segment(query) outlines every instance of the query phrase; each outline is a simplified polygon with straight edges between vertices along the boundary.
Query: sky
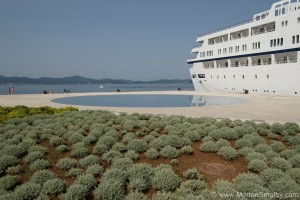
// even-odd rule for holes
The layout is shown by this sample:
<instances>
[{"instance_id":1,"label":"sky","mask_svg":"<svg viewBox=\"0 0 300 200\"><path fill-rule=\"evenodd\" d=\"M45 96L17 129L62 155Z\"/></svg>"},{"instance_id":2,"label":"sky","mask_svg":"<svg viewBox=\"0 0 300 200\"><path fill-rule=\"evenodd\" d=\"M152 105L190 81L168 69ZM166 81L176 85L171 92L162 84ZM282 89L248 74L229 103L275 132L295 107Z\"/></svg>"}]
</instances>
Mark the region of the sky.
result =
<instances>
[{"instance_id":1,"label":"sky","mask_svg":"<svg viewBox=\"0 0 300 200\"><path fill-rule=\"evenodd\" d=\"M191 51L199 34L214 30L250 19L255 14L269 9L276 0L25 0L0 0L0 75L9 76L25 76L34 78L43 77L63 77L77 75L97 79L106 78L140 80L147 81L161 79L184 79L189 78L189 66L186 61L188 57L192 56Z\"/></svg>"}]
</instances>

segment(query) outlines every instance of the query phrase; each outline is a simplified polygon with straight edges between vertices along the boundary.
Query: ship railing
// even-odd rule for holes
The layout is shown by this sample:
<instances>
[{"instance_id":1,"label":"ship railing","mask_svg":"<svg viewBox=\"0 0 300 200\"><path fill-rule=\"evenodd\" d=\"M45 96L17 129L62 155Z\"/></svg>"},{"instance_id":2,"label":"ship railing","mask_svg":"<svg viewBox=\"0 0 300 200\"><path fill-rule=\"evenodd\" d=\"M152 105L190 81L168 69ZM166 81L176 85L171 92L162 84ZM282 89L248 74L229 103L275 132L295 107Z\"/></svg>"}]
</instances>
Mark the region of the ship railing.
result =
<instances>
[{"instance_id":1,"label":"ship railing","mask_svg":"<svg viewBox=\"0 0 300 200\"><path fill-rule=\"evenodd\" d=\"M228 66L226 65L218 65L217 68L228 68Z\"/></svg>"},{"instance_id":2,"label":"ship railing","mask_svg":"<svg viewBox=\"0 0 300 200\"><path fill-rule=\"evenodd\" d=\"M196 57L190 57L186 60L188 61L192 61L196 59Z\"/></svg>"},{"instance_id":3,"label":"ship railing","mask_svg":"<svg viewBox=\"0 0 300 200\"><path fill-rule=\"evenodd\" d=\"M249 34L245 34L247 35L243 35L238 37L232 37L231 40L234 40L244 38L249 36Z\"/></svg>"},{"instance_id":4,"label":"ship railing","mask_svg":"<svg viewBox=\"0 0 300 200\"><path fill-rule=\"evenodd\" d=\"M249 19L251 20L248 20L232 25L219 29L218 29L214 31L209 32L202 34L201 34L197 37L202 37L213 34L219 32L229 29L240 26L246 24L253 22L253 19Z\"/></svg>"},{"instance_id":5,"label":"ship railing","mask_svg":"<svg viewBox=\"0 0 300 200\"><path fill-rule=\"evenodd\" d=\"M266 65L270 65L273 63L269 62L260 62L262 63L257 62L253 62L252 65L253 66Z\"/></svg>"},{"instance_id":6,"label":"ship railing","mask_svg":"<svg viewBox=\"0 0 300 200\"><path fill-rule=\"evenodd\" d=\"M231 64L231 67L245 67L249 65L247 63L244 63L240 64L236 65L238 64Z\"/></svg>"},{"instance_id":7,"label":"ship railing","mask_svg":"<svg viewBox=\"0 0 300 200\"><path fill-rule=\"evenodd\" d=\"M289 63L295 63L298 61L296 60L276 60L276 64L280 64Z\"/></svg>"},{"instance_id":8,"label":"ship railing","mask_svg":"<svg viewBox=\"0 0 300 200\"><path fill-rule=\"evenodd\" d=\"M258 35L271 32L275 31L275 29L273 28L271 29L267 29L269 30L255 32L251 33L251 35Z\"/></svg>"}]
</instances>

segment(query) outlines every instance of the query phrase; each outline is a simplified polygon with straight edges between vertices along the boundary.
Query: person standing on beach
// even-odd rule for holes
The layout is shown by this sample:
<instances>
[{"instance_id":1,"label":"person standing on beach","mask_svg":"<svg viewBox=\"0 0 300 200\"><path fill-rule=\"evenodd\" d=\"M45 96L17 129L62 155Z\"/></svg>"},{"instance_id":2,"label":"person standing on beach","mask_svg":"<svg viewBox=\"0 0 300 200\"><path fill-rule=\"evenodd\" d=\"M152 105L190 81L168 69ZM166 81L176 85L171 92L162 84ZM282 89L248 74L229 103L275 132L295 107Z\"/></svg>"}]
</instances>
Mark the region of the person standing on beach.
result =
<instances>
[{"instance_id":1,"label":"person standing on beach","mask_svg":"<svg viewBox=\"0 0 300 200\"><path fill-rule=\"evenodd\" d=\"M12 87L12 93L14 96L15 92L15 87Z\"/></svg>"},{"instance_id":2,"label":"person standing on beach","mask_svg":"<svg viewBox=\"0 0 300 200\"><path fill-rule=\"evenodd\" d=\"M10 87L8 87L8 93L10 96L11 92Z\"/></svg>"}]
</instances>

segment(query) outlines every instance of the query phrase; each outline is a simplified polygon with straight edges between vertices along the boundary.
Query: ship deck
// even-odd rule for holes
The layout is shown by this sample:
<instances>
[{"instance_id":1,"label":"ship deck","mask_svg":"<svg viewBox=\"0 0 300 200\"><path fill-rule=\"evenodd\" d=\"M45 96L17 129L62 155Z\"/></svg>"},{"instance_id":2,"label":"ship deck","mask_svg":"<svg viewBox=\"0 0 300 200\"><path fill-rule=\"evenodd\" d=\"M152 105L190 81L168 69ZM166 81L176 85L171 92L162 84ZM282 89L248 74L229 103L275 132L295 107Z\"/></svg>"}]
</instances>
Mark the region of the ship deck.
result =
<instances>
[{"instance_id":1,"label":"ship deck","mask_svg":"<svg viewBox=\"0 0 300 200\"><path fill-rule=\"evenodd\" d=\"M246 99L248 101L243 104L220 106L194 107L166 108L151 108L109 107L87 106L73 106L81 110L106 110L111 111L117 114L120 113L141 113L165 115L181 115L189 117L213 117L221 119L225 118L247 120L252 120L256 122L264 122L271 123L278 122L282 123L287 122L295 122L300 124L300 97L279 96L248 94L220 93L216 94L208 93L207 94L194 91L163 91L159 92L126 92L126 94L164 94L187 95L199 95L216 96L237 97ZM0 95L0 106L9 106L24 105L30 107L49 106L59 108L71 105L60 104L52 102L53 99L66 97L98 95L115 95L124 94L125 92L118 93L118 92L108 93L74 93L52 94L45 94L7 95Z\"/></svg>"}]
</instances>

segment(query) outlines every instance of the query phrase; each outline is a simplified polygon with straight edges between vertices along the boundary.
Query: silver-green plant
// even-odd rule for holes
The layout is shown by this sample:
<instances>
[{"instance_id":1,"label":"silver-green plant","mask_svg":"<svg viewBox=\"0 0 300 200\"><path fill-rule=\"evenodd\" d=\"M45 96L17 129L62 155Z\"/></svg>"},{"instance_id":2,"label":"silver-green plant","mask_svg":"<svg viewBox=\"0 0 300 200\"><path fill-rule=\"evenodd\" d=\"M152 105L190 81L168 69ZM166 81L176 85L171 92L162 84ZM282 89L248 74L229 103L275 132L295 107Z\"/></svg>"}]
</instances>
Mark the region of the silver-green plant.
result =
<instances>
[{"instance_id":1,"label":"silver-green plant","mask_svg":"<svg viewBox=\"0 0 300 200\"><path fill-rule=\"evenodd\" d=\"M67 158L63 158L59 160L58 161L56 164L57 167L64 170L68 170L77 166L77 160L71 158L65 157Z\"/></svg>"},{"instance_id":2,"label":"silver-green plant","mask_svg":"<svg viewBox=\"0 0 300 200\"><path fill-rule=\"evenodd\" d=\"M225 147L221 147L217 154L226 160L232 160L236 159L238 154L237 155L237 151L234 148L226 146Z\"/></svg>"},{"instance_id":3,"label":"silver-green plant","mask_svg":"<svg viewBox=\"0 0 300 200\"><path fill-rule=\"evenodd\" d=\"M175 173L169 165L166 165L162 164L160 165L154 169L154 175L152 178L152 185L155 189L163 191L172 191L176 189L179 185L181 181L181 180L177 174L175 174Z\"/></svg>"},{"instance_id":4,"label":"silver-green plant","mask_svg":"<svg viewBox=\"0 0 300 200\"><path fill-rule=\"evenodd\" d=\"M113 200L114 199L124 199L124 189L123 184L120 180L111 178L104 180L103 182L102 180L94 192L94 195L97 200L109 199Z\"/></svg>"},{"instance_id":5,"label":"silver-green plant","mask_svg":"<svg viewBox=\"0 0 300 200\"><path fill-rule=\"evenodd\" d=\"M30 164L30 169L36 171L46 169L50 167L50 165L49 161L48 161L44 159L39 159Z\"/></svg>"},{"instance_id":6,"label":"silver-green plant","mask_svg":"<svg viewBox=\"0 0 300 200\"><path fill-rule=\"evenodd\" d=\"M157 159L160 155L158 151L156 150L158 149L152 148L148 149L145 153L145 156L149 159Z\"/></svg>"},{"instance_id":7,"label":"silver-green plant","mask_svg":"<svg viewBox=\"0 0 300 200\"><path fill-rule=\"evenodd\" d=\"M203 142L200 146L200 150L204 152L217 152L218 150L216 143L212 141L205 141L207 142Z\"/></svg>"},{"instance_id":8,"label":"silver-green plant","mask_svg":"<svg viewBox=\"0 0 300 200\"><path fill-rule=\"evenodd\" d=\"M196 167L189 169L184 172L183 171L183 176L188 179L201 179L202 177L199 173Z\"/></svg>"},{"instance_id":9,"label":"silver-green plant","mask_svg":"<svg viewBox=\"0 0 300 200\"><path fill-rule=\"evenodd\" d=\"M67 185L64 181L58 178L54 178L54 179L47 180L44 184L42 189L42 193L48 195L55 195L60 194L66 191Z\"/></svg>"},{"instance_id":10,"label":"silver-green plant","mask_svg":"<svg viewBox=\"0 0 300 200\"><path fill-rule=\"evenodd\" d=\"M248 169L255 172L260 172L265 169L269 167L268 166L265 161L256 159L252 159L248 164Z\"/></svg>"},{"instance_id":11,"label":"silver-green plant","mask_svg":"<svg viewBox=\"0 0 300 200\"><path fill-rule=\"evenodd\" d=\"M5 176L0 178L0 191L1 189L4 190L8 190L12 188L17 185L19 181L18 180L16 176L7 175Z\"/></svg>"},{"instance_id":12,"label":"silver-green plant","mask_svg":"<svg viewBox=\"0 0 300 200\"><path fill-rule=\"evenodd\" d=\"M139 159L139 154L133 150L128 150L128 151L124 153L124 157L129 158L130 158L130 159L135 161Z\"/></svg>"},{"instance_id":13,"label":"silver-green plant","mask_svg":"<svg viewBox=\"0 0 300 200\"><path fill-rule=\"evenodd\" d=\"M17 187L16 188L14 192L14 199L19 200L26 200L37 199L37 198L39 195L42 188L40 184L29 182L27 182Z\"/></svg>"},{"instance_id":14,"label":"silver-green plant","mask_svg":"<svg viewBox=\"0 0 300 200\"><path fill-rule=\"evenodd\" d=\"M85 167L85 168L92 165L97 164L101 163L100 162L98 157L94 155L89 155L85 157L80 159L79 162L79 163L81 167Z\"/></svg>"},{"instance_id":15,"label":"silver-green plant","mask_svg":"<svg viewBox=\"0 0 300 200\"><path fill-rule=\"evenodd\" d=\"M72 185L68 188L66 193L60 196L61 200L68 200L75 199L73 200L77 199L75 200L87 199L85 198L87 190L86 186L85 186L78 184L74 184Z\"/></svg>"}]
</instances>

